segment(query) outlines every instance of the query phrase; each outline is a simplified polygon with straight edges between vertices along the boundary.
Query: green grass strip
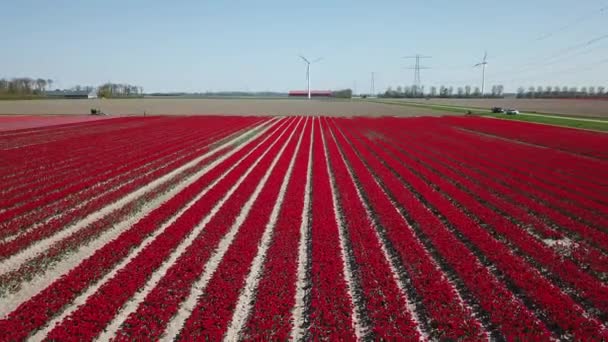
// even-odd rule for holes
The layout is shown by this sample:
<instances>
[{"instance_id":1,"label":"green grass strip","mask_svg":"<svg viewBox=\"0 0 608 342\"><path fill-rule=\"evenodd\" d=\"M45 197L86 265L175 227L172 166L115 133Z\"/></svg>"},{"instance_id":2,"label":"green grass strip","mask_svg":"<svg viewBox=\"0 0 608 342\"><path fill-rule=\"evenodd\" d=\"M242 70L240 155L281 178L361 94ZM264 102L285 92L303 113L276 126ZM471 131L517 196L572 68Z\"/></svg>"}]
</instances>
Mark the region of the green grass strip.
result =
<instances>
[{"instance_id":1,"label":"green grass strip","mask_svg":"<svg viewBox=\"0 0 608 342\"><path fill-rule=\"evenodd\" d=\"M608 119L600 118L590 118L570 117L558 114L549 114L545 115L537 113L522 113L518 115L495 114L483 109L431 104L424 104L411 102L390 100L374 99L366 101L371 102L421 108L425 108L442 111L465 114L471 111L471 114L489 117L493 117L502 119L520 121L568 127L591 130L608 132Z\"/></svg>"}]
</instances>

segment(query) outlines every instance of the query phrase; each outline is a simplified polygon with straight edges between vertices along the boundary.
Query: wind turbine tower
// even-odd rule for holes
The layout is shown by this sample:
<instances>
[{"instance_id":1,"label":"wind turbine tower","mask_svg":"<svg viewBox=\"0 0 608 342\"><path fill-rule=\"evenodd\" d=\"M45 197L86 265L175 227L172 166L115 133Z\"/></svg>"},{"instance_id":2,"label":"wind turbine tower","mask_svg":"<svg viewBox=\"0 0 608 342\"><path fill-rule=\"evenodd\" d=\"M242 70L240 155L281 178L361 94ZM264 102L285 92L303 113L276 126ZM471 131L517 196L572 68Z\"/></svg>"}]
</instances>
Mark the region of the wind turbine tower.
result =
<instances>
[{"instance_id":1,"label":"wind turbine tower","mask_svg":"<svg viewBox=\"0 0 608 342\"><path fill-rule=\"evenodd\" d=\"M375 95L375 72L371 72L371 82L370 93L370 97L374 97Z\"/></svg>"},{"instance_id":2,"label":"wind turbine tower","mask_svg":"<svg viewBox=\"0 0 608 342\"><path fill-rule=\"evenodd\" d=\"M308 59L301 55L299 56L306 64L306 69L307 87L308 99L311 99L310 77L310 65L318 62L322 60L322 57L318 58L312 62L308 60Z\"/></svg>"},{"instance_id":3,"label":"wind turbine tower","mask_svg":"<svg viewBox=\"0 0 608 342\"><path fill-rule=\"evenodd\" d=\"M484 54L483 60L480 62L474 65L474 67L480 67L481 65L482 71L482 78L481 93L482 97L484 95L485 81L485 69L487 64L487 50Z\"/></svg>"}]
</instances>

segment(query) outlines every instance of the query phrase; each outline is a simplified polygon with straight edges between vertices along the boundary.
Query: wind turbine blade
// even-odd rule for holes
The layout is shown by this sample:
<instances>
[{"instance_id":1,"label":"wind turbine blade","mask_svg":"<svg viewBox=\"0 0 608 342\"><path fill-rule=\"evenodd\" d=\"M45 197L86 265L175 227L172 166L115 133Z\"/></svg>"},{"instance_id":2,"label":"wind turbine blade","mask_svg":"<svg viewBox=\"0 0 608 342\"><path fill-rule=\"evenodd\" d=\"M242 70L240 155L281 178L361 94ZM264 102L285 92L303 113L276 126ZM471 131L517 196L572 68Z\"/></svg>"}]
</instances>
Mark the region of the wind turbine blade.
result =
<instances>
[{"instance_id":1,"label":"wind turbine blade","mask_svg":"<svg viewBox=\"0 0 608 342\"><path fill-rule=\"evenodd\" d=\"M310 63L316 63L324 59L322 58L324 57L320 57L316 59L312 62Z\"/></svg>"},{"instance_id":2,"label":"wind turbine blade","mask_svg":"<svg viewBox=\"0 0 608 342\"><path fill-rule=\"evenodd\" d=\"M487 51L485 51L483 60L485 63L487 56Z\"/></svg>"},{"instance_id":3,"label":"wind turbine blade","mask_svg":"<svg viewBox=\"0 0 608 342\"><path fill-rule=\"evenodd\" d=\"M300 55L298 56L306 62L306 63L310 64L309 60L304 57L305 56Z\"/></svg>"},{"instance_id":4,"label":"wind turbine blade","mask_svg":"<svg viewBox=\"0 0 608 342\"><path fill-rule=\"evenodd\" d=\"M473 66L473 67L477 67L481 65L483 63L478 63Z\"/></svg>"}]
</instances>

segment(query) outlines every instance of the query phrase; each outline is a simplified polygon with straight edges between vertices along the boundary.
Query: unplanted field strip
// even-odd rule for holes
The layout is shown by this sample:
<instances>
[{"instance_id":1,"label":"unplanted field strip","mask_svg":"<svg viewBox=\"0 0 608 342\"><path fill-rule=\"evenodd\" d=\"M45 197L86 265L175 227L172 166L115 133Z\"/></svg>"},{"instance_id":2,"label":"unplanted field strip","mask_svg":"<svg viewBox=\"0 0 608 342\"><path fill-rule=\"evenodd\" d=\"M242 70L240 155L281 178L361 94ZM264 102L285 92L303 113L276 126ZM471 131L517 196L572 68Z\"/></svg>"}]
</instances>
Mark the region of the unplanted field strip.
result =
<instances>
[{"instance_id":1,"label":"unplanted field strip","mask_svg":"<svg viewBox=\"0 0 608 342\"><path fill-rule=\"evenodd\" d=\"M546 339L608 340L608 281L602 274L608 261L608 248L601 240L608 236L598 212L608 200L608 194L587 188L608 170L606 162L591 158L579 158L575 152L588 153L584 146L600 146L605 137L580 130L569 135L577 138L555 143L563 130L544 126L534 142L543 148L526 144L510 145L512 126L529 133L542 128L520 122L493 128L494 143L481 135L464 134L457 118L333 118L301 117L262 119L203 151L178 152L181 146L154 154L163 160L191 154L196 157L110 203L93 213L74 218L75 224L35 241L31 246L0 262L0 276L10 274L63 242L142 198L147 198L131 214L119 217L99 234L54 263L43 267L31 280L24 277L19 289L0 296L0 340L80 339L85 340L188 340L208 338L215 340L282 339L411 339L432 340L468 338L473 340ZM202 129L212 118L175 119L176 131L194 137L201 132L201 143L230 129ZM486 118L467 118L468 125L484 128ZM98 134L88 124L81 136ZM558 244L561 235L569 238L569 245ZM99 167L111 158L109 153L100 158ZM147 149L132 154L143 159ZM238 125L240 119L231 118L230 125ZM528 194L530 202L517 203ZM543 234L558 234L548 241ZM276 300L277 311L267 302ZM589 180L578 177L589 171ZM142 136L135 144L147 142ZM535 160L543 165L527 165Z\"/></svg>"}]
</instances>

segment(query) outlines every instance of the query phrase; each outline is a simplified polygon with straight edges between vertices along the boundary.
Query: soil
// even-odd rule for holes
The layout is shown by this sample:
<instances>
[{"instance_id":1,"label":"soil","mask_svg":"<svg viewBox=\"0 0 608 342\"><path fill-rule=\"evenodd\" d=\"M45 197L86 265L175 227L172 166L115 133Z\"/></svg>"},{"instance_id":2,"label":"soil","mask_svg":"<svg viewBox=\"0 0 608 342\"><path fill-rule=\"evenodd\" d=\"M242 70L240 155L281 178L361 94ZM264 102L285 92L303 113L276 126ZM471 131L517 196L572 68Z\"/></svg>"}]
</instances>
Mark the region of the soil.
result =
<instances>
[{"instance_id":1,"label":"soil","mask_svg":"<svg viewBox=\"0 0 608 342\"><path fill-rule=\"evenodd\" d=\"M113 115L176 115L218 114L229 115L318 115L341 116L430 116L453 115L453 113L428 109L349 100L263 99L184 99L145 98L141 99L104 99L48 100L28 100L0 101L0 115L27 115L90 114L90 109L99 109L106 114Z\"/></svg>"}]
</instances>

